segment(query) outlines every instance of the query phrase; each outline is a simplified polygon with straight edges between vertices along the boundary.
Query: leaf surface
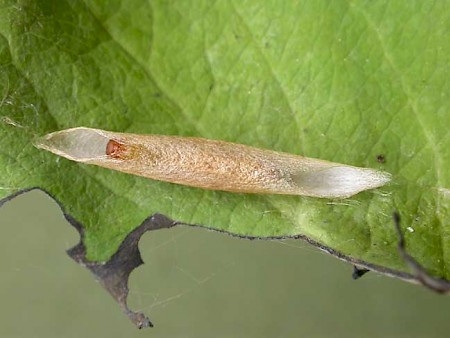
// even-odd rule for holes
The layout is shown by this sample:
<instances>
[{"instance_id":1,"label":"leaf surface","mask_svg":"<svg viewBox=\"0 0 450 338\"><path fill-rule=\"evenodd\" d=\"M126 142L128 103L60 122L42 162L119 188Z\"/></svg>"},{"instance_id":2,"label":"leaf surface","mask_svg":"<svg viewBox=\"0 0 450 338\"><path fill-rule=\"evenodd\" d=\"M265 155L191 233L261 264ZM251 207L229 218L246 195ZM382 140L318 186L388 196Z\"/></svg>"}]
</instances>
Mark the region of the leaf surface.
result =
<instances>
[{"instance_id":1,"label":"leaf surface","mask_svg":"<svg viewBox=\"0 0 450 338\"><path fill-rule=\"evenodd\" d=\"M401 275L409 270L397 252L397 235L391 219L394 209L400 213L408 252L433 275L446 279L450 278L450 141L448 130L450 123L450 43L450 3L446 1L285 1L151 1L40 1L4 1L0 8L0 118L0 198L6 198L27 189L39 187L54 197L68 214L83 226L87 260L108 261L128 234L153 214L159 213L183 223L195 224L245 237L273 237L304 236L339 255ZM79 126L136 133L196 136L235 142L358 166L385 170L393 175L392 184L377 190L364 192L344 201L290 196L253 195L208 191L145 179L69 161L35 148L32 144L36 137L54 131Z\"/></svg>"}]
</instances>

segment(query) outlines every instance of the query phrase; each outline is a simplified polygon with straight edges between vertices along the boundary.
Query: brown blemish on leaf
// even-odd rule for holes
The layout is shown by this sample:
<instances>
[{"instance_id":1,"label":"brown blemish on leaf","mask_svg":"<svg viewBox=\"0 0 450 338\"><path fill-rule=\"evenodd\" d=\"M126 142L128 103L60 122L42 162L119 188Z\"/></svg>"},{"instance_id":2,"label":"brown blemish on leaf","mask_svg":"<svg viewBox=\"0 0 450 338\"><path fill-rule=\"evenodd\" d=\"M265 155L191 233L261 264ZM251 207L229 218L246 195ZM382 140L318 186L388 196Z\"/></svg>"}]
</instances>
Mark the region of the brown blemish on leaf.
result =
<instances>
[{"instance_id":1,"label":"brown blemish on leaf","mask_svg":"<svg viewBox=\"0 0 450 338\"><path fill-rule=\"evenodd\" d=\"M386 159L385 161L385 156L382 154L378 154L376 158L379 163L385 163Z\"/></svg>"}]
</instances>

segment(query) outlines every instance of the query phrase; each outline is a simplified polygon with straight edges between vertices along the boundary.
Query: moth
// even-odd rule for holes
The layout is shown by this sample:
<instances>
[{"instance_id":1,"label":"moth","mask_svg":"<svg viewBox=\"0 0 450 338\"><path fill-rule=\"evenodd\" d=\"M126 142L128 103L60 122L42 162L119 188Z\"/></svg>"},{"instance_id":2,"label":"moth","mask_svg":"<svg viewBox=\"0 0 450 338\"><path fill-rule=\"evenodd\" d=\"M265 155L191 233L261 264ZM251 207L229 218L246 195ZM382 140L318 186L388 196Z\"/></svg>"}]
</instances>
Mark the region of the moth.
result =
<instances>
[{"instance_id":1,"label":"moth","mask_svg":"<svg viewBox=\"0 0 450 338\"><path fill-rule=\"evenodd\" d=\"M35 142L35 146L74 161L103 167L134 175L142 176L152 179L206 189L240 193L299 195L323 198L347 198L362 191L379 187L389 183L391 174L374 169L358 167L316 159L239 144L202 138L158 135L146 135L114 132L82 127L53 132L42 137Z\"/></svg>"}]
</instances>

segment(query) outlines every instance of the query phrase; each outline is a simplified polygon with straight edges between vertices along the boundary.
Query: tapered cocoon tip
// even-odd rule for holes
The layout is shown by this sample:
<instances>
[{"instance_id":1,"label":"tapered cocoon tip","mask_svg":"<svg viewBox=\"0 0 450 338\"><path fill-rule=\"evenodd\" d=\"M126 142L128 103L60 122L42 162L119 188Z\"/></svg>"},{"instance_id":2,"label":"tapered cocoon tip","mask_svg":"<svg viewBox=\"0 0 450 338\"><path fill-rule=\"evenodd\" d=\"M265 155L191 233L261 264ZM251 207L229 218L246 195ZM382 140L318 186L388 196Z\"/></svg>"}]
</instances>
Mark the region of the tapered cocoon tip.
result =
<instances>
[{"instance_id":1,"label":"tapered cocoon tip","mask_svg":"<svg viewBox=\"0 0 450 338\"><path fill-rule=\"evenodd\" d=\"M69 129L48 134L40 138L34 142L35 146L72 160L80 162L89 162L96 159L105 158L105 152L110 138L103 132L99 130L88 128L81 127L77 128Z\"/></svg>"},{"instance_id":2,"label":"tapered cocoon tip","mask_svg":"<svg viewBox=\"0 0 450 338\"><path fill-rule=\"evenodd\" d=\"M313 196L329 198L347 198L363 191L380 187L388 183L391 179L391 174L373 169L361 168L357 167L340 165L322 169L316 171L298 175L295 180L297 184L303 188L309 194Z\"/></svg>"}]
</instances>

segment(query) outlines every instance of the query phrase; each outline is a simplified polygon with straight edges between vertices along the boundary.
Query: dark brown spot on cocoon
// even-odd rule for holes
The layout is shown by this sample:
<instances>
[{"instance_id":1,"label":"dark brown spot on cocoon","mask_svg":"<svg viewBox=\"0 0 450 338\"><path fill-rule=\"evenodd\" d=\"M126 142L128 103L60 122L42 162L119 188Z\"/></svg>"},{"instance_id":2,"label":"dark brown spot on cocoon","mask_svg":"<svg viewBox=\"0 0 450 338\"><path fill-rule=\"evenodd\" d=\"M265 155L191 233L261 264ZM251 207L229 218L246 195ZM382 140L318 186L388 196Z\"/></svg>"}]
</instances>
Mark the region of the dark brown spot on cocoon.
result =
<instances>
[{"instance_id":1,"label":"dark brown spot on cocoon","mask_svg":"<svg viewBox=\"0 0 450 338\"><path fill-rule=\"evenodd\" d=\"M107 144L106 149L106 155L115 159L122 159L126 149L126 146L116 141L111 139Z\"/></svg>"}]
</instances>

